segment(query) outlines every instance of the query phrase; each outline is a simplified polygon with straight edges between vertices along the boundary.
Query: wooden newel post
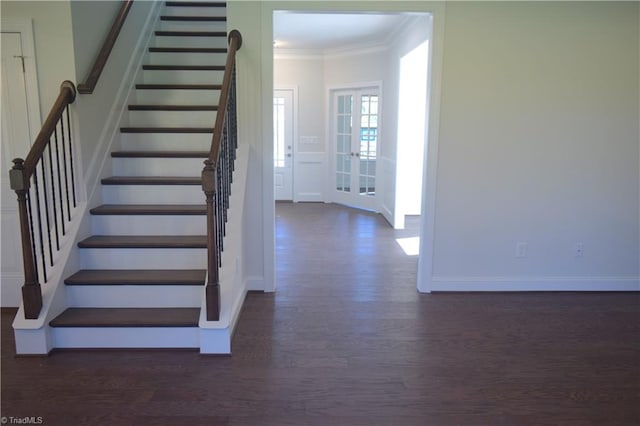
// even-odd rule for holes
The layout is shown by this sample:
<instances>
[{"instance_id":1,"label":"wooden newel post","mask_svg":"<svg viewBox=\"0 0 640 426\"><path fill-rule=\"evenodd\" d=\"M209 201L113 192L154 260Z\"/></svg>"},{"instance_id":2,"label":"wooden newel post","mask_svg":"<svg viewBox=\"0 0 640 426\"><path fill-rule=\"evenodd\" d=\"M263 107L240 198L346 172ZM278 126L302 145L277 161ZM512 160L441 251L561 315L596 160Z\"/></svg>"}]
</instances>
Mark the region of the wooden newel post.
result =
<instances>
[{"instance_id":1,"label":"wooden newel post","mask_svg":"<svg viewBox=\"0 0 640 426\"><path fill-rule=\"evenodd\" d=\"M22 290L25 319L37 319L42 307L42 298L41 287L36 277L36 268L35 261L32 249L32 237L30 233L29 222L29 218L27 208L27 193L29 189L29 180L24 175L24 160L19 158L13 160L14 165L10 173L10 183L11 189L15 191L17 196L21 236L23 264L25 281Z\"/></svg>"},{"instance_id":2,"label":"wooden newel post","mask_svg":"<svg viewBox=\"0 0 640 426\"><path fill-rule=\"evenodd\" d=\"M216 176L215 169L212 161L208 159L204 162L205 166L202 172L202 187L206 197L207 219L207 280L205 288L206 305L207 321L218 321L220 310L220 300L218 251L216 245L217 231L216 210L214 205L214 201L216 189Z\"/></svg>"}]
</instances>

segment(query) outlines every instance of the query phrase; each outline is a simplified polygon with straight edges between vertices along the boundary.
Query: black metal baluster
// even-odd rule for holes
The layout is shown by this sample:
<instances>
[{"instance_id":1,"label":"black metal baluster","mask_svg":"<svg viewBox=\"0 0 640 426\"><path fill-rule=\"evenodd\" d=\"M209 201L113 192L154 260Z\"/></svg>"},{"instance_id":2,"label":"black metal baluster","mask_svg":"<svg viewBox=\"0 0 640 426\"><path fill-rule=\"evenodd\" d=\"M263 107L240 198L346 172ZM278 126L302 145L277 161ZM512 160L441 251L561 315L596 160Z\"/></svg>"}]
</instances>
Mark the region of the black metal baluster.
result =
<instances>
[{"instance_id":1,"label":"black metal baluster","mask_svg":"<svg viewBox=\"0 0 640 426\"><path fill-rule=\"evenodd\" d=\"M230 198L230 188L229 174L230 168L229 155L230 143L229 120L227 117L225 124L225 151L224 149L225 167L224 171L225 173L225 191L226 195L225 212L230 206L229 200ZM228 220L227 215L224 219Z\"/></svg>"},{"instance_id":2,"label":"black metal baluster","mask_svg":"<svg viewBox=\"0 0 640 426\"><path fill-rule=\"evenodd\" d=\"M41 212L39 188L37 176L37 171L33 173L34 186L36 194L36 212L38 224L39 238L40 242L39 246L42 259L41 263L43 271L43 277L45 282L47 281L45 253L43 237Z\"/></svg>"},{"instance_id":3,"label":"black metal baluster","mask_svg":"<svg viewBox=\"0 0 640 426\"><path fill-rule=\"evenodd\" d=\"M238 146L237 133L237 117L236 94L236 68L234 63L232 74L231 85L231 94L230 98L231 102L230 107L230 112L232 120L233 147L232 157L235 163L237 156L236 150Z\"/></svg>"},{"instance_id":4,"label":"black metal baluster","mask_svg":"<svg viewBox=\"0 0 640 426\"><path fill-rule=\"evenodd\" d=\"M48 197L47 182L46 172L45 167L45 158L43 153L43 156L40 160L42 178L44 205L45 216L46 222L46 230L47 244L50 257L50 266L53 266L53 251L51 233L51 226Z\"/></svg>"},{"instance_id":5,"label":"black metal baluster","mask_svg":"<svg viewBox=\"0 0 640 426\"><path fill-rule=\"evenodd\" d=\"M63 139L62 144L63 168L64 172L65 194L66 203L67 211L67 217L69 222L71 221L70 214L70 210L69 187L69 181L68 183L69 178L67 168L67 158L66 147L64 141L64 128L62 128ZM62 120L61 123L62 126Z\"/></svg>"},{"instance_id":6,"label":"black metal baluster","mask_svg":"<svg viewBox=\"0 0 640 426\"><path fill-rule=\"evenodd\" d=\"M60 153L57 129L54 131L54 135L56 154L56 162L57 170L58 186L60 195L59 199L59 203L61 215L61 219L60 222L63 236L66 235L65 223L64 216L64 207L63 196L62 173L62 169L60 163Z\"/></svg>"},{"instance_id":7,"label":"black metal baluster","mask_svg":"<svg viewBox=\"0 0 640 426\"><path fill-rule=\"evenodd\" d=\"M75 184L74 165L73 160L72 137L70 122L69 107L68 105L65 109L66 110L67 126L68 141L69 147L70 163L69 168L70 168L73 203L74 209L77 205L76 194L75 188ZM64 121L61 116L61 122L62 130L64 133Z\"/></svg>"},{"instance_id":8,"label":"black metal baluster","mask_svg":"<svg viewBox=\"0 0 640 426\"><path fill-rule=\"evenodd\" d=\"M220 225L220 216L219 203L220 197L217 191L214 198L216 213L217 228L216 229L216 249L217 253L218 267L221 267L222 263L221 255L222 251L222 241ZM216 185L217 187L217 182Z\"/></svg>"},{"instance_id":9,"label":"black metal baluster","mask_svg":"<svg viewBox=\"0 0 640 426\"><path fill-rule=\"evenodd\" d=\"M56 206L56 198L55 183L53 167L52 150L50 143L48 147L49 167L50 175L51 179L52 201L52 208L54 219L54 226L56 246L56 250L60 250L59 236L58 217ZM57 132L54 132L55 138L57 143Z\"/></svg>"},{"instance_id":10,"label":"black metal baluster","mask_svg":"<svg viewBox=\"0 0 640 426\"><path fill-rule=\"evenodd\" d=\"M227 181L229 189L229 193L231 193L231 185L233 181L232 177L233 177L234 164L233 153L234 136L233 131L233 117L229 113L228 124L228 136L227 151L226 156L228 165L227 172Z\"/></svg>"},{"instance_id":11,"label":"black metal baluster","mask_svg":"<svg viewBox=\"0 0 640 426\"><path fill-rule=\"evenodd\" d=\"M231 117L229 117L227 121L227 149L225 155L226 160L227 164L227 183L229 195L231 194L231 178L233 163L231 156L232 148L232 142L233 136L231 132Z\"/></svg>"},{"instance_id":12,"label":"black metal baluster","mask_svg":"<svg viewBox=\"0 0 640 426\"><path fill-rule=\"evenodd\" d=\"M31 239L31 248L34 261L36 282L39 282L38 260L35 239L33 220L31 194L31 190L26 191L27 204L26 202L29 220Z\"/></svg>"},{"instance_id":13,"label":"black metal baluster","mask_svg":"<svg viewBox=\"0 0 640 426\"><path fill-rule=\"evenodd\" d=\"M216 169L216 196L217 194L216 203L217 211L218 225L219 251L222 252L223 250L223 237L225 234L225 225L223 215L222 184L222 177L220 165L219 163Z\"/></svg>"},{"instance_id":14,"label":"black metal baluster","mask_svg":"<svg viewBox=\"0 0 640 426\"><path fill-rule=\"evenodd\" d=\"M228 142L227 125L227 120L225 120L223 131L221 155L221 170L222 180L223 202L223 215L225 225L228 219L227 216L227 212L229 205L229 196L227 184L227 150ZM223 234L226 235L226 232Z\"/></svg>"}]
</instances>

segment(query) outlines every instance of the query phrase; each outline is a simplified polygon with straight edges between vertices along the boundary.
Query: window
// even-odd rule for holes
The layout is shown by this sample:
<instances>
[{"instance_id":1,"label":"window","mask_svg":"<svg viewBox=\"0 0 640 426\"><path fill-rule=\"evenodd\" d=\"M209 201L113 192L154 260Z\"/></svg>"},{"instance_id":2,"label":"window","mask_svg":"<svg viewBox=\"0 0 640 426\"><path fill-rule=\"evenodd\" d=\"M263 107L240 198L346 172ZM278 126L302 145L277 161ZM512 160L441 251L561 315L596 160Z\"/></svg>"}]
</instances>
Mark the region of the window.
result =
<instances>
[{"instance_id":1,"label":"window","mask_svg":"<svg viewBox=\"0 0 640 426\"><path fill-rule=\"evenodd\" d=\"M378 95L363 95L361 101L361 115L360 138L360 158L366 160L375 160L377 156L377 139L378 117Z\"/></svg>"},{"instance_id":2,"label":"window","mask_svg":"<svg viewBox=\"0 0 640 426\"><path fill-rule=\"evenodd\" d=\"M279 97L275 97L274 100L274 143L274 167L285 167L285 116L285 98Z\"/></svg>"}]
</instances>

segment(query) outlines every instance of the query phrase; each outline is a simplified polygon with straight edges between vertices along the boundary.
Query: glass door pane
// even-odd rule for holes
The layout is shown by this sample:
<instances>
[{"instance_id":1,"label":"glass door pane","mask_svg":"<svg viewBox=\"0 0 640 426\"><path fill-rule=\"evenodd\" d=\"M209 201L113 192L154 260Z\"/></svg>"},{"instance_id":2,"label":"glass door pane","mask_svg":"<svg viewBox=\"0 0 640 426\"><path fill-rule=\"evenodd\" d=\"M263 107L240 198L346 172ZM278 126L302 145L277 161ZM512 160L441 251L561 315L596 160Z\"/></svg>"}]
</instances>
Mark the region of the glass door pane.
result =
<instances>
[{"instance_id":1,"label":"glass door pane","mask_svg":"<svg viewBox=\"0 0 640 426\"><path fill-rule=\"evenodd\" d=\"M336 96L336 133L336 190L342 192L351 192L351 152L353 100L353 95L348 95L340 95Z\"/></svg>"},{"instance_id":2,"label":"glass door pane","mask_svg":"<svg viewBox=\"0 0 640 426\"><path fill-rule=\"evenodd\" d=\"M359 174L358 178L359 184L359 194L363 196L375 197L376 189L376 169L377 153L378 131L378 96L373 94L361 94L360 135L360 155Z\"/></svg>"}]
</instances>

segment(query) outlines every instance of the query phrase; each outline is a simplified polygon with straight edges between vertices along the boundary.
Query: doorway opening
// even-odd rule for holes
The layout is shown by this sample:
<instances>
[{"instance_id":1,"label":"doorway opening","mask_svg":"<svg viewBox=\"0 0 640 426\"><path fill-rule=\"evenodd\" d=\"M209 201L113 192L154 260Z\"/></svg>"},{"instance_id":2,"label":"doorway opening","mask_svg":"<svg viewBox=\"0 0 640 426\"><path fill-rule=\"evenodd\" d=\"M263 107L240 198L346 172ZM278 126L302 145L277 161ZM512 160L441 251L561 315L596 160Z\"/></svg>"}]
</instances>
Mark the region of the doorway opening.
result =
<instances>
[{"instance_id":1,"label":"doorway opening","mask_svg":"<svg viewBox=\"0 0 640 426\"><path fill-rule=\"evenodd\" d=\"M298 132L293 142L293 201L335 202L381 213L392 227L403 230L409 221L415 232L410 241L396 241L409 256L415 256L422 225L423 166L425 162L428 127L428 94L430 45L433 25L432 13L377 12L347 13L273 11L273 73L274 87L297 86L299 91L299 102L296 108ZM274 177L278 186L277 167L274 156ZM411 84L418 84L418 91L410 90ZM359 199L366 200L366 205L358 204Z\"/></svg>"},{"instance_id":2,"label":"doorway opening","mask_svg":"<svg viewBox=\"0 0 640 426\"><path fill-rule=\"evenodd\" d=\"M425 41L400 58L400 64L397 142L397 158L396 179L394 228L402 230L405 226L405 217L409 215L415 216L421 214L423 186L424 149L426 140L427 84L429 40Z\"/></svg>"}]
</instances>

